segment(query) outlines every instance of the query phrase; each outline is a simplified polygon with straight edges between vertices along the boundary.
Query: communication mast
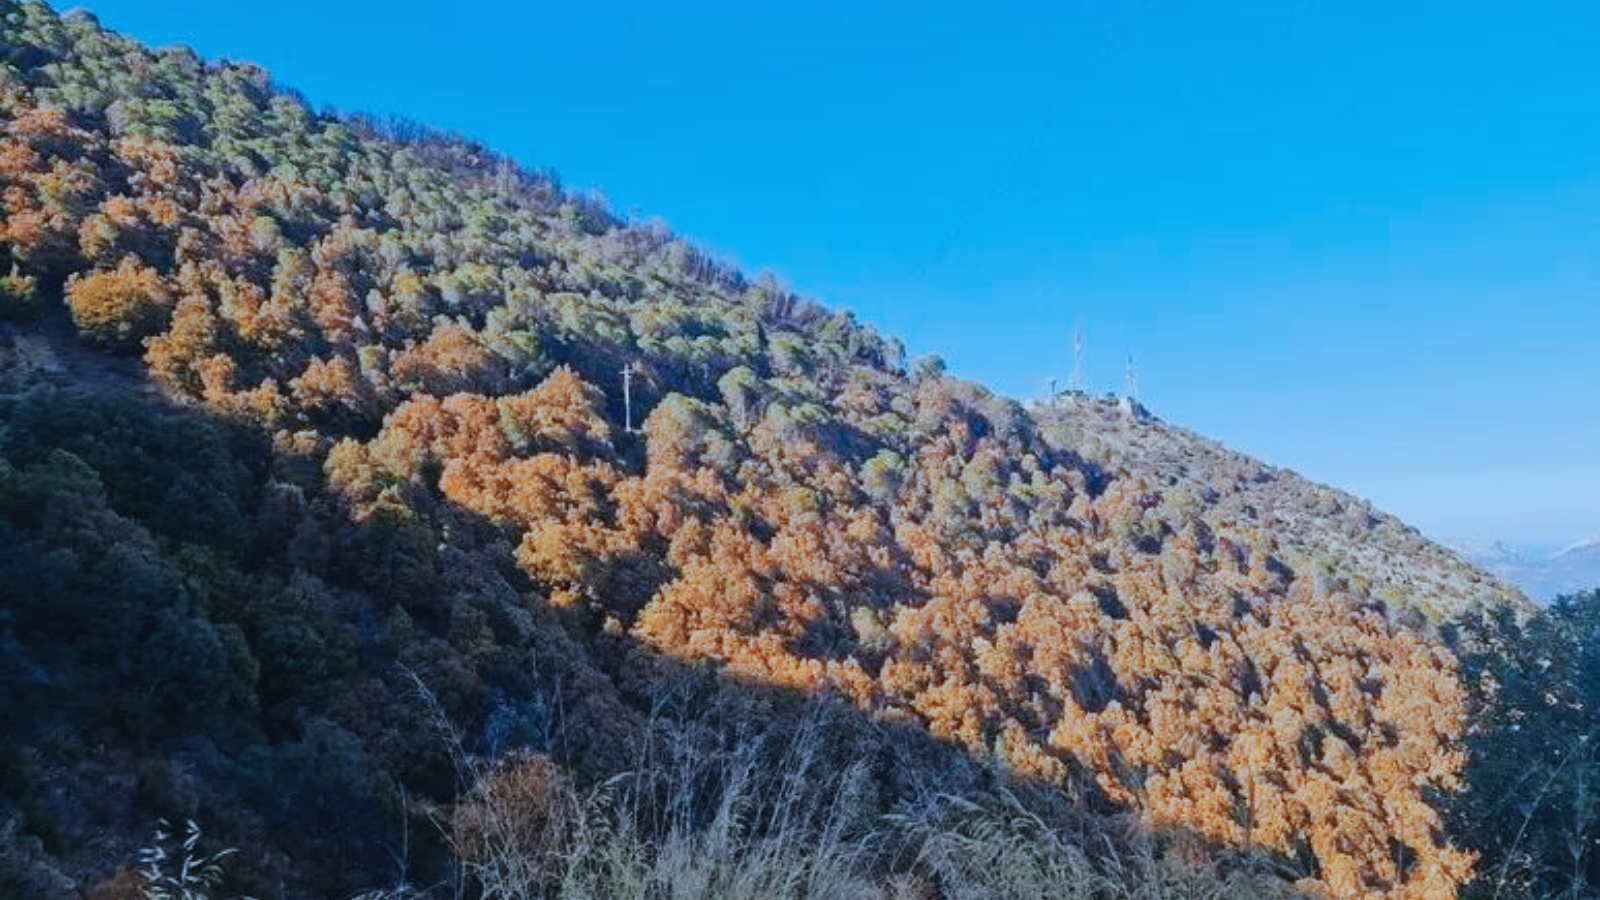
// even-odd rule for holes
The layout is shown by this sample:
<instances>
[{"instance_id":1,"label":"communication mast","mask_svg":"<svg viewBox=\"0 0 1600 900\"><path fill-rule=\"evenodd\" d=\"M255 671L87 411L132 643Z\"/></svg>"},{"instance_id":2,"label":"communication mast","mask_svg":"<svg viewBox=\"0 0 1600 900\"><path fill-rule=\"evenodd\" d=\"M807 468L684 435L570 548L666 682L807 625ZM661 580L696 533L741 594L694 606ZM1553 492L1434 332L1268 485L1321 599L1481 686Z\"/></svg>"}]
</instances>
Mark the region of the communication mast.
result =
<instances>
[{"instance_id":1,"label":"communication mast","mask_svg":"<svg viewBox=\"0 0 1600 900\"><path fill-rule=\"evenodd\" d=\"M1081 393L1087 393L1086 373L1086 341L1083 327L1079 324L1074 331L1074 365L1069 390Z\"/></svg>"},{"instance_id":2,"label":"communication mast","mask_svg":"<svg viewBox=\"0 0 1600 900\"><path fill-rule=\"evenodd\" d=\"M1138 403L1138 372L1134 357L1130 352L1127 360L1125 374L1124 396L1134 403Z\"/></svg>"}]
</instances>

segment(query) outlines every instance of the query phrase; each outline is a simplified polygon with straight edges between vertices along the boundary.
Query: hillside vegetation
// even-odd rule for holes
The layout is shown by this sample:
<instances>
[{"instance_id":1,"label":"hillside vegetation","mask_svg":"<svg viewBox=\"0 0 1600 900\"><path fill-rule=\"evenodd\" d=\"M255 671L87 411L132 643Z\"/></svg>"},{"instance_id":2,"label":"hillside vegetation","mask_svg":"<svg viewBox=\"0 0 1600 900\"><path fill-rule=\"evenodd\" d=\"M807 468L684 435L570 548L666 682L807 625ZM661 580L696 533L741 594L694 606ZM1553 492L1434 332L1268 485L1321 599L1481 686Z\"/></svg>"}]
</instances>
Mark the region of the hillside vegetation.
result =
<instances>
[{"instance_id":1,"label":"hillside vegetation","mask_svg":"<svg viewBox=\"0 0 1600 900\"><path fill-rule=\"evenodd\" d=\"M1257 528L1271 535L1280 556L1298 573L1323 581L1344 579L1422 627L1509 605L1526 608L1526 601L1507 583L1488 576L1462 556L1425 538L1415 529L1357 497L1308 481L1293 472L1270 466L1187 431L1143 415L1126 415L1119 404L1100 399L1069 395L1037 411L1046 440L1077 453L1101 469L1144 480L1165 495L1200 497L1201 516L1218 527Z\"/></svg>"},{"instance_id":2,"label":"hillside vegetation","mask_svg":"<svg viewBox=\"0 0 1600 900\"><path fill-rule=\"evenodd\" d=\"M1521 598L1371 508L1150 421L1125 422L1096 400L1036 411L946 375L935 359L907 367L898 344L851 320L720 264L659 225L630 223L479 146L408 124L318 113L250 65L204 62L185 49L152 51L101 29L91 16L0 0L0 308L6 318L0 441L0 820L11 819L8 862L36 897L117 873L156 816L193 817L242 852L239 877L259 896L336 896L391 878L397 865L451 867L424 846L470 786L460 760L508 758L509 778L604 780L637 764L664 709L729 730L781 719L818 697L871 738L876 811L916 795L894 781L900 752L974 761L973 790L1048 788L1109 816L1130 809L1145 832L1173 835L1173 859L1260 858L1280 879L1344 897L1452 898L1475 864L1444 827L1442 798L1460 786L1468 699L1446 637L1453 619ZM923 835L909 865L925 896L961 896L959 873L940 875L934 830ZM632 410L624 410L619 370L633 366Z\"/></svg>"}]
</instances>

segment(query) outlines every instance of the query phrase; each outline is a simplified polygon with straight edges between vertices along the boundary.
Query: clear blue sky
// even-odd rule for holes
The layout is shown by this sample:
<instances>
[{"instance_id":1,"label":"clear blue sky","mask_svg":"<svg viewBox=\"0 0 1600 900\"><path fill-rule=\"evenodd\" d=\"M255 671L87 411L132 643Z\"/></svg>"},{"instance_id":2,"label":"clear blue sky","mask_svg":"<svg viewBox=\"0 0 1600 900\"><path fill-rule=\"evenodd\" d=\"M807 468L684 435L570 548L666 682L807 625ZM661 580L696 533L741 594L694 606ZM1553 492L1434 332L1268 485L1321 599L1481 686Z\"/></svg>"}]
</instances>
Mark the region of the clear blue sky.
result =
<instances>
[{"instance_id":1,"label":"clear blue sky","mask_svg":"<svg viewBox=\"0 0 1600 900\"><path fill-rule=\"evenodd\" d=\"M1127 352L1138 354L1144 398L1158 415L1371 499L1442 538L1506 537L1523 544L1556 545L1600 529L1600 23L1593 4L1488 3L1104 2L1008 4L519 2L105 0L91 5L106 25L159 45L183 41L205 55L254 60L319 104L408 116L474 136L530 165L556 167L569 185L601 188L618 210L654 215L751 270L770 269L802 292L851 309L920 352L939 352L957 373L1022 398L1069 371L1073 325L1087 327L1095 386L1116 388Z\"/></svg>"}]
</instances>

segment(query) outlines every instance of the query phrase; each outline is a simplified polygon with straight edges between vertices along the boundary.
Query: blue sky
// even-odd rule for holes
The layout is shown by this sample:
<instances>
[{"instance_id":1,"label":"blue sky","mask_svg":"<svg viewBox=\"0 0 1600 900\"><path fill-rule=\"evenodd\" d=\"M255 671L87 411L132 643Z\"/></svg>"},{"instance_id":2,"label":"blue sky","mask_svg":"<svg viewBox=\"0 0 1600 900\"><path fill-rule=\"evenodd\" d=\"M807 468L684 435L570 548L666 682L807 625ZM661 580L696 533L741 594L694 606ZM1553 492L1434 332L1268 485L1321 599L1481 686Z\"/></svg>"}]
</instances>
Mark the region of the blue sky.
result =
<instances>
[{"instance_id":1,"label":"blue sky","mask_svg":"<svg viewBox=\"0 0 1600 900\"><path fill-rule=\"evenodd\" d=\"M1443 538L1504 538L1551 547L1600 530L1600 53L1600 12L1587 4L1170 2L995 4L502 2L102 0L90 6L106 25L157 45L185 42L205 55L254 60L319 104L407 116L470 135L530 165L557 168L570 186L600 188L618 210L659 217L752 271L770 270L802 292L843 307L1004 393L1027 398L1070 370L1072 328L1085 326L1094 386L1117 388L1127 353L1138 356L1143 397L1158 415L1361 495Z\"/></svg>"}]
</instances>

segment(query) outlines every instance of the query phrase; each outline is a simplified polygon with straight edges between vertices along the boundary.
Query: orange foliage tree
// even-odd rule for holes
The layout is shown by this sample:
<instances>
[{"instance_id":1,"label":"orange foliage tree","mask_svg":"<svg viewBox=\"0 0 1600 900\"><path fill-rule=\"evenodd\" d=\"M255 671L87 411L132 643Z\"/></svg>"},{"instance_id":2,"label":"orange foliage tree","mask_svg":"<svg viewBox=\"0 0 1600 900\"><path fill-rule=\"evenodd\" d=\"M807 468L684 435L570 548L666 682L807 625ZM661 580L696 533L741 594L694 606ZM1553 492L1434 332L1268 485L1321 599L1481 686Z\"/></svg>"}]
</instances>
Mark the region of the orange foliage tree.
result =
<instances>
[{"instance_id":1,"label":"orange foliage tree","mask_svg":"<svg viewBox=\"0 0 1600 900\"><path fill-rule=\"evenodd\" d=\"M98 271L82 276L74 275L66 285L66 300L74 321L80 331L92 339L109 344L132 344L149 335L160 333L172 309L171 297L162 275L131 257L125 257L115 269Z\"/></svg>"}]
</instances>

